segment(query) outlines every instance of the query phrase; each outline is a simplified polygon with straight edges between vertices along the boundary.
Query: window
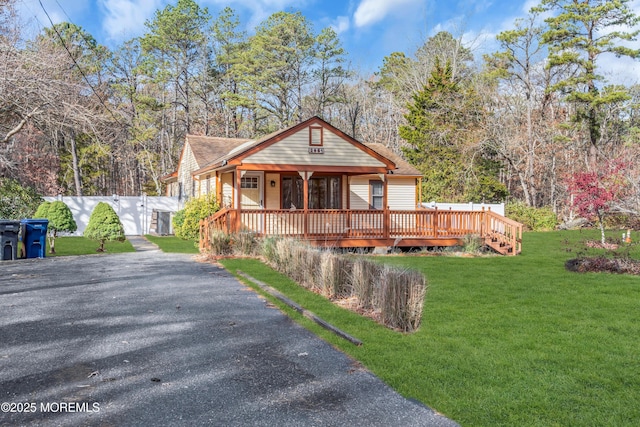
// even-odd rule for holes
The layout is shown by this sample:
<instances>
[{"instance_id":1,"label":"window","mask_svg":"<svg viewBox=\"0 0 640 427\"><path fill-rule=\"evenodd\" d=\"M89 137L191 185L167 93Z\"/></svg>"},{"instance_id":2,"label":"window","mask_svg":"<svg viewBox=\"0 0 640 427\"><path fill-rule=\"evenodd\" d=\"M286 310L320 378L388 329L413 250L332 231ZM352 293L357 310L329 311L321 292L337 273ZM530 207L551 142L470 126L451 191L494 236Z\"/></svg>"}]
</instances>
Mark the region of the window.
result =
<instances>
[{"instance_id":1,"label":"window","mask_svg":"<svg viewBox=\"0 0 640 427\"><path fill-rule=\"evenodd\" d=\"M289 209L294 208L302 209L304 196L303 189L303 180L298 177L289 177L282 177L282 209Z\"/></svg>"},{"instance_id":2,"label":"window","mask_svg":"<svg viewBox=\"0 0 640 427\"><path fill-rule=\"evenodd\" d=\"M340 209L340 177L314 177L309 180L309 209Z\"/></svg>"},{"instance_id":3,"label":"window","mask_svg":"<svg viewBox=\"0 0 640 427\"><path fill-rule=\"evenodd\" d=\"M384 209L383 202L384 197L383 190L383 181L370 181L370 209Z\"/></svg>"},{"instance_id":4,"label":"window","mask_svg":"<svg viewBox=\"0 0 640 427\"><path fill-rule=\"evenodd\" d=\"M258 177L254 176L249 176L245 177L241 177L241 188L244 189L258 189Z\"/></svg>"},{"instance_id":5,"label":"window","mask_svg":"<svg viewBox=\"0 0 640 427\"><path fill-rule=\"evenodd\" d=\"M321 127L314 127L312 126L308 129L310 129L310 136L309 145L312 146L322 146L323 144L323 128Z\"/></svg>"},{"instance_id":6,"label":"window","mask_svg":"<svg viewBox=\"0 0 640 427\"><path fill-rule=\"evenodd\" d=\"M312 177L309 181L309 209L341 209L341 177L335 176L330 177ZM304 205L304 181L299 177L282 177L282 209L298 208L302 209Z\"/></svg>"}]
</instances>

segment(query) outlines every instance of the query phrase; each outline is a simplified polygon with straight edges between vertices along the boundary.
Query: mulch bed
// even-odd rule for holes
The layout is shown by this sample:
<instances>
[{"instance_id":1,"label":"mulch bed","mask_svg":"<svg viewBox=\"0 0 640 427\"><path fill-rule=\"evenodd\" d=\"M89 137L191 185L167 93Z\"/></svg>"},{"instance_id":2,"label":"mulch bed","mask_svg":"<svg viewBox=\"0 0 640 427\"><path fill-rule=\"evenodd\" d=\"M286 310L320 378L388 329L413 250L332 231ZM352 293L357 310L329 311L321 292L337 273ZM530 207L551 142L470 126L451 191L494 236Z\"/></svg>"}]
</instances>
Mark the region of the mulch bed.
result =
<instances>
[{"instance_id":1,"label":"mulch bed","mask_svg":"<svg viewBox=\"0 0 640 427\"><path fill-rule=\"evenodd\" d=\"M595 257L585 257L568 260L565 264L566 269L570 271L583 273L588 272L606 272L622 274L640 275L640 260L636 260L628 258L610 258L603 256L599 256Z\"/></svg>"}]
</instances>

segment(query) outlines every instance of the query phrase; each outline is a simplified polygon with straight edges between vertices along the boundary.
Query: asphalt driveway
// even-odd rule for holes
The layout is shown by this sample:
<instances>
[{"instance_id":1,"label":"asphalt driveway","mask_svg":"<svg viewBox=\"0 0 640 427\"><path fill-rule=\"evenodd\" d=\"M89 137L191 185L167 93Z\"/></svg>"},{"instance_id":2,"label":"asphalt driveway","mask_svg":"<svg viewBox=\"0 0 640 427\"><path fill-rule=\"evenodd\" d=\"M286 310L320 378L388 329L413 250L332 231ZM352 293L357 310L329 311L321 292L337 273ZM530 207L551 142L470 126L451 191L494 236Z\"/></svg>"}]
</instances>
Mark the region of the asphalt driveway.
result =
<instances>
[{"instance_id":1,"label":"asphalt driveway","mask_svg":"<svg viewBox=\"0 0 640 427\"><path fill-rule=\"evenodd\" d=\"M251 426L453 426L458 425L420 404L403 398L354 361L290 320L220 267L195 261L194 257L148 250L137 253L37 259L0 262L0 425L191 426L198 425Z\"/></svg>"}]
</instances>

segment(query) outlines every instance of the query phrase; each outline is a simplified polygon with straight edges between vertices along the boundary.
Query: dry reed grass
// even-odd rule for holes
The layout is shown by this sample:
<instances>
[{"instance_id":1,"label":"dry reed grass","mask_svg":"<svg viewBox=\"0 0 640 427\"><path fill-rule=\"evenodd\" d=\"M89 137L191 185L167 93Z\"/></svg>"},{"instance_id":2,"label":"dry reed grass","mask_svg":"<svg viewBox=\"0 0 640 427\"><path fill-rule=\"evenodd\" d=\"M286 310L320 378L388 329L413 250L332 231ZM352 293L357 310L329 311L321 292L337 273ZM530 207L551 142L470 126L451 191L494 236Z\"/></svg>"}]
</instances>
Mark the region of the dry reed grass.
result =
<instances>
[{"instance_id":1,"label":"dry reed grass","mask_svg":"<svg viewBox=\"0 0 640 427\"><path fill-rule=\"evenodd\" d=\"M306 288L335 300L355 300L355 308L359 311L367 314L389 327L405 332L415 331L420 325L427 285L425 277L418 272L381 265L365 259L352 259L326 251L321 251L291 239L270 239L263 242L262 253L268 263L274 268Z\"/></svg>"}]
</instances>

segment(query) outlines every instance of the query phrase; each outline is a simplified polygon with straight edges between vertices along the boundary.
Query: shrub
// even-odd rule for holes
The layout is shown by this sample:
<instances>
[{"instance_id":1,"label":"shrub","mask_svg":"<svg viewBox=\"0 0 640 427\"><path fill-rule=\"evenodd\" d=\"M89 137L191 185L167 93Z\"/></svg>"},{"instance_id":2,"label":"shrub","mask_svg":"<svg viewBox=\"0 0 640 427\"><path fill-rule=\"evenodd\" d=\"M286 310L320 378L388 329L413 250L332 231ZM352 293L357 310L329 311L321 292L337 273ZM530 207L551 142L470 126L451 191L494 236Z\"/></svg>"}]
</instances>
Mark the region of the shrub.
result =
<instances>
[{"instance_id":1,"label":"shrub","mask_svg":"<svg viewBox=\"0 0 640 427\"><path fill-rule=\"evenodd\" d=\"M626 214L622 214L618 213L608 215L605 219L605 227L609 229L629 229L640 230L640 216L636 215Z\"/></svg>"},{"instance_id":2,"label":"shrub","mask_svg":"<svg viewBox=\"0 0 640 427\"><path fill-rule=\"evenodd\" d=\"M555 229L558 222L556 215L550 207L537 208L526 205L523 201L513 201L508 203L505 208L505 212L506 216L523 224L529 231L546 231Z\"/></svg>"},{"instance_id":3,"label":"shrub","mask_svg":"<svg viewBox=\"0 0 640 427\"><path fill-rule=\"evenodd\" d=\"M176 214L173 221L175 234L178 237L187 240L199 240L200 221L212 215L218 211L219 207L214 194L207 194L199 197L190 199L185 205L181 215Z\"/></svg>"},{"instance_id":4,"label":"shrub","mask_svg":"<svg viewBox=\"0 0 640 427\"><path fill-rule=\"evenodd\" d=\"M61 201L48 202L44 201L39 207L33 217L46 219L49 221L48 226L48 236L50 251L51 255L55 253L55 240L59 231L64 232L73 232L77 230L77 225L69 208L65 203Z\"/></svg>"},{"instance_id":5,"label":"shrub","mask_svg":"<svg viewBox=\"0 0 640 427\"><path fill-rule=\"evenodd\" d=\"M100 241L100 246L97 251L104 252L104 241L125 241L124 228L117 214L109 204L101 201L94 209L90 217L89 222L84 232L84 236L90 239Z\"/></svg>"},{"instance_id":6,"label":"shrub","mask_svg":"<svg viewBox=\"0 0 640 427\"><path fill-rule=\"evenodd\" d=\"M186 210L182 209L174 213L172 220L172 224L174 232L175 236L177 237L181 237L177 234L181 233L181 230L184 223L185 215L185 211Z\"/></svg>"},{"instance_id":7,"label":"shrub","mask_svg":"<svg viewBox=\"0 0 640 427\"><path fill-rule=\"evenodd\" d=\"M28 187L24 187L16 180L4 178L0 178L0 218L14 220L28 218L32 217L34 213L43 200L36 192L33 188Z\"/></svg>"},{"instance_id":8,"label":"shrub","mask_svg":"<svg viewBox=\"0 0 640 427\"><path fill-rule=\"evenodd\" d=\"M47 218L49 206L51 205L51 202L45 201L38 206L33 216L35 218Z\"/></svg>"}]
</instances>

